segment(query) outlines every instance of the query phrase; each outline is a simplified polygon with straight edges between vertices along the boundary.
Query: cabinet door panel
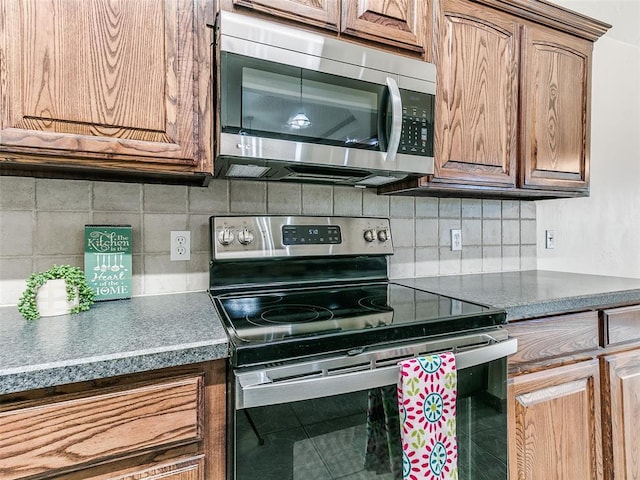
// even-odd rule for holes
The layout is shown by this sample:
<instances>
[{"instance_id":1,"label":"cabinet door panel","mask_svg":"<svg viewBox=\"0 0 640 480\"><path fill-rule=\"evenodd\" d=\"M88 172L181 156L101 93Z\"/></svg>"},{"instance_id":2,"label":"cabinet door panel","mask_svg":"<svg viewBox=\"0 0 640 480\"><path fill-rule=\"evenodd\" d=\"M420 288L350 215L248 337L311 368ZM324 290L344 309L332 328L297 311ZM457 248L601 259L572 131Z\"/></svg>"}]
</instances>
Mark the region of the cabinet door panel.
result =
<instances>
[{"instance_id":1,"label":"cabinet door panel","mask_svg":"<svg viewBox=\"0 0 640 480\"><path fill-rule=\"evenodd\" d=\"M425 50L425 23L428 17L427 9L431 4L431 0L347 0L342 3L342 17L341 32L384 43L422 52Z\"/></svg>"},{"instance_id":2,"label":"cabinet door panel","mask_svg":"<svg viewBox=\"0 0 640 480\"><path fill-rule=\"evenodd\" d=\"M588 164L589 158L590 76L592 43L538 26L525 27L525 37L523 81L522 138L524 159L522 173L522 186L531 188L548 187L562 189L587 189L589 178Z\"/></svg>"},{"instance_id":3,"label":"cabinet door panel","mask_svg":"<svg viewBox=\"0 0 640 480\"><path fill-rule=\"evenodd\" d=\"M115 159L173 164L176 170L193 169L201 155L196 137L199 108L207 108L195 92L198 68L208 69L208 61L194 62L194 54L201 44L195 39L194 18L200 7L190 0L157 1L153 0L87 2L82 0L51 0L46 7L39 0L8 0L0 7L5 18L12 19L4 24L2 46L6 60L0 66L5 85L0 86L4 100L0 120L0 148L5 151L51 156L101 159L103 167Z\"/></svg>"},{"instance_id":4,"label":"cabinet door panel","mask_svg":"<svg viewBox=\"0 0 640 480\"><path fill-rule=\"evenodd\" d=\"M637 424L640 417L640 350L628 352L609 356L605 358L605 374L604 391L605 406L604 411L610 415L610 419L605 418L605 429L603 437L605 444L605 479L631 480L640 478L640 438L637 434Z\"/></svg>"},{"instance_id":5,"label":"cabinet door panel","mask_svg":"<svg viewBox=\"0 0 640 480\"><path fill-rule=\"evenodd\" d=\"M99 475L82 477L86 480L161 480L204 480L204 455L197 455L197 456L182 458L154 465L126 469Z\"/></svg>"},{"instance_id":6,"label":"cabinet door panel","mask_svg":"<svg viewBox=\"0 0 640 480\"><path fill-rule=\"evenodd\" d=\"M515 186L515 170L517 150L518 40L518 26L510 16L480 6L454 1L446 1L441 19L440 31L438 75L438 96L436 112L436 170L434 180L484 185Z\"/></svg>"},{"instance_id":7,"label":"cabinet door panel","mask_svg":"<svg viewBox=\"0 0 640 480\"><path fill-rule=\"evenodd\" d=\"M599 371L597 361L588 361L515 377L510 383L509 409L510 451L510 478L522 480L553 479L571 480L602 479L602 453L601 444Z\"/></svg>"},{"instance_id":8,"label":"cabinet door panel","mask_svg":"<svg viewBox=\"0 0 640 480\"><path fill-rule=\"evenodd\" d=\"M306 22L326 28L334 31L338 31L339 15L339 8L338 4L339 0L233 0L233 5L246 7L256 11L260 11L273 15L294 20L300 22Z\"/></svg>"}]
</instances>

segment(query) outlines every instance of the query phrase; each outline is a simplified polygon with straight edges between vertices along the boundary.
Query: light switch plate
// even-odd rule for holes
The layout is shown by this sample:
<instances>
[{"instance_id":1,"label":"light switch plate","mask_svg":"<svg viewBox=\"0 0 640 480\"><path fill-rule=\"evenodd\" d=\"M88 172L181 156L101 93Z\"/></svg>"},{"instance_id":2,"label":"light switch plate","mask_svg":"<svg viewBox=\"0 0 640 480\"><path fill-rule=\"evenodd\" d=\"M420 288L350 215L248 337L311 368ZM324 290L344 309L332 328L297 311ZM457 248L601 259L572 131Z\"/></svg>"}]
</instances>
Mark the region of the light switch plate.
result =
<instances>
[{"instance_id":1,"label":"light switch plate","mask_svg":"<svg viewBox=\"0 0 640 480\"><path fill-rule=\"evenodd\" d=\"M556 244L556 240L555 233L553 230L546 230L545 233L545 248L548 249L554 249Z\"/></svg>"}]
</instances>

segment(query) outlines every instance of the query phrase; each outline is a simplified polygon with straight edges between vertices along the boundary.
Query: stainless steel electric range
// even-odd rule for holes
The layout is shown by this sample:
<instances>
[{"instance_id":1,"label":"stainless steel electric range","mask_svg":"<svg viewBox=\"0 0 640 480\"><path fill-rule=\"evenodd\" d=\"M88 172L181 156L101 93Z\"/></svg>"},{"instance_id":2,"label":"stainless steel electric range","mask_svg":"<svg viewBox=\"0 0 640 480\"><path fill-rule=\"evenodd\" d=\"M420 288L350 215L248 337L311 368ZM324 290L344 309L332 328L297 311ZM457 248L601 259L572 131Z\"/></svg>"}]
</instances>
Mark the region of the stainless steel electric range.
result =
<instances>
[{"instance_id":1,"label":"stainless steel electric range","mask_svg":"<svg viewBox=\"0 0 640 480\"><path fill-rule=\"evenodd\" d=\"M460 480L507 478L506 417L506 357L517 349L503 327L506 316L504 311L396 284L388 278L388 256L393 254L393 238L387 218L284 216L211 216L211 237L210 292L230 338L229 383L229 477L235 480L305 478L401 478L387 449L371 448L372 400L380 391L385 398L394 396L400 360L441 351L454 351L459 374L457 406ZM392 409L384 413L389 444L400 442L390 425L397 424L397 413Z\"/></svg>"}]
</instances>

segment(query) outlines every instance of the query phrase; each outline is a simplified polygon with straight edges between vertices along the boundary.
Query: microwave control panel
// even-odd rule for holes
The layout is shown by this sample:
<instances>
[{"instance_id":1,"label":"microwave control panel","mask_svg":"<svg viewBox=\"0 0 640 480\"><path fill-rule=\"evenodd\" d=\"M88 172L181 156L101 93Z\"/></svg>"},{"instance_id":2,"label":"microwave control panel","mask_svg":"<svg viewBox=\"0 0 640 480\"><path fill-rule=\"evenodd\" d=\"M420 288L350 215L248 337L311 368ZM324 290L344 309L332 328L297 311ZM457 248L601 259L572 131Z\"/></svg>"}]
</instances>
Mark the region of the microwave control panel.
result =
<instances>
[{"instance_id":1,"label":"microwave control panel","mask_svg":"<svg viewBox=\"0 0 640 480\"><path fill-rule=\"evenodd\" d=\"M412 92L404 90L402 91L403 109L403 116L401 138L398 150L398 153L424 156L433 156L433 95Z\"/></svg>"}]
</instances>

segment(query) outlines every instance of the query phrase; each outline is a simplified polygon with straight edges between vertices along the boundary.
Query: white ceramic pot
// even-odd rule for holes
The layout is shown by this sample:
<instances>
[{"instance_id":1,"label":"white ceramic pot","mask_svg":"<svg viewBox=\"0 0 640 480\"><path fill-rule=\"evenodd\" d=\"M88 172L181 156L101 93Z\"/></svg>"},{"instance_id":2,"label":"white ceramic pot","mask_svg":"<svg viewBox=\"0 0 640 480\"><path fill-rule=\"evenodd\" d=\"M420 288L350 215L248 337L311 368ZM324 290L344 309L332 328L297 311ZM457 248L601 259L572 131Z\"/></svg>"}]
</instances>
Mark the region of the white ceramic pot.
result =
<instances>
[{"instance_id":1,"label":"white ceramic pot","mask_svg":"<svg viewBox=\"0 0 640 480\"><path fill-rule=\"evenodd\" d=\"M36 305L40 316L44 317L69 314L72 308L79 305L79 297L77 291L73 301L67 301L66 282L64 279L49 280L39 288L36 294Z\"/></svg>"}]
</instances>

